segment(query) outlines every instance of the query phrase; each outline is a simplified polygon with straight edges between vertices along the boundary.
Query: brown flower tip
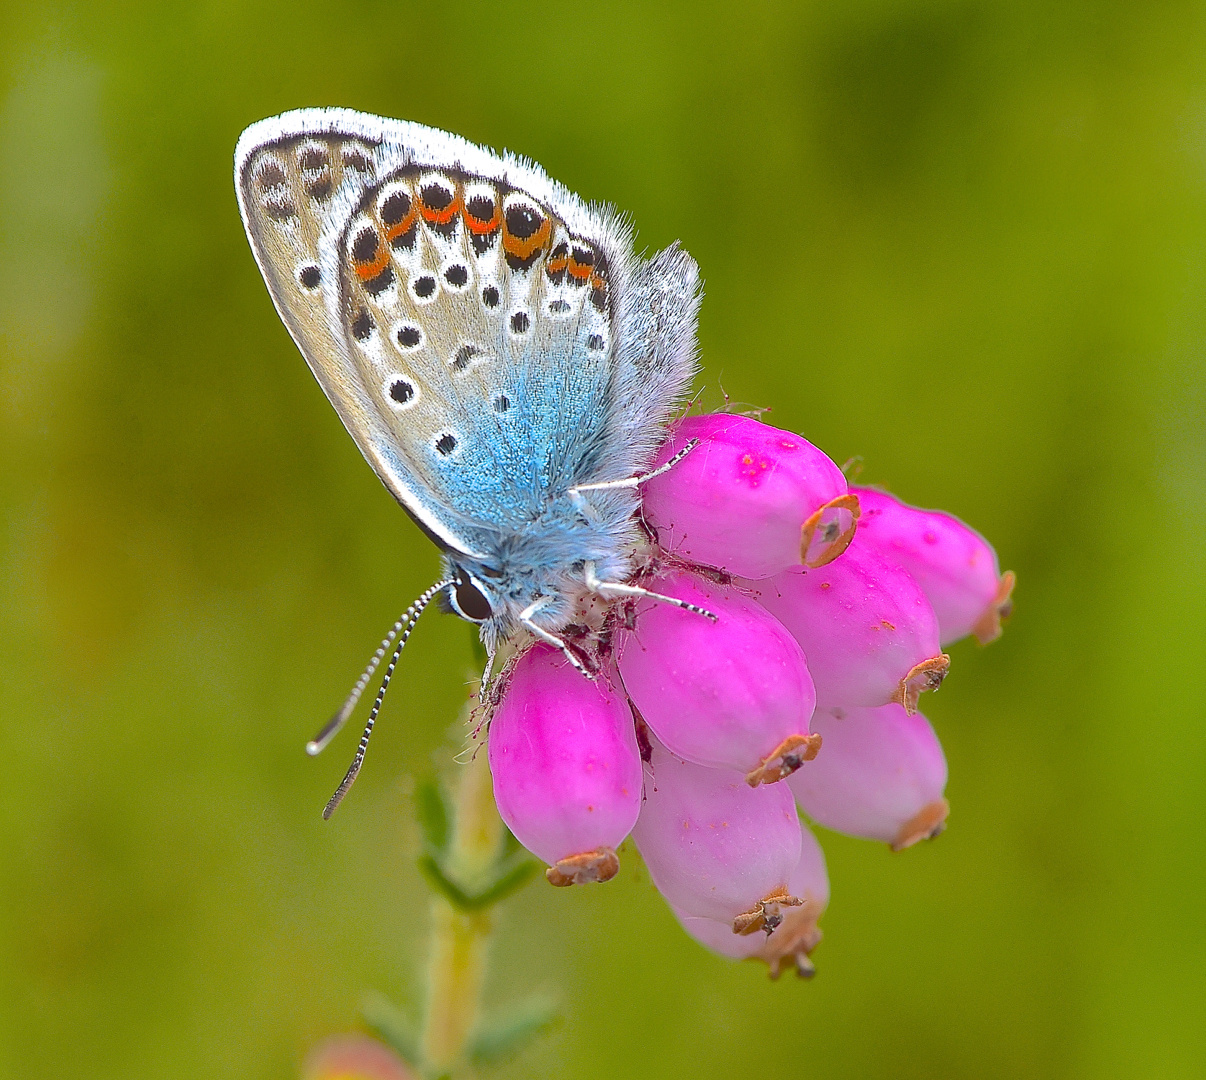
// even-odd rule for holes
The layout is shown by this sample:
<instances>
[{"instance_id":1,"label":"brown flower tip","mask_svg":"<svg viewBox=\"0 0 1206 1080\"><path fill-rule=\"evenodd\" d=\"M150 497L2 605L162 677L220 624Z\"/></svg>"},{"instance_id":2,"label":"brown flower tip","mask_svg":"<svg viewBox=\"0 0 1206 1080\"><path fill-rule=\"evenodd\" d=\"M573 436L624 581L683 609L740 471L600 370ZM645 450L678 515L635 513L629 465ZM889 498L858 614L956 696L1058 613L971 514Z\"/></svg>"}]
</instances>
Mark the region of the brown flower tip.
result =
<instances>
[{"instance_id":1,"label":"brown flower tip","mask_svg":"<svg viewBox=\"0 0 1206 1080\"><path fill-rule=\"evenodd\" d=\"M303 1070L304 1080L416 1080L416 1074L394 1053L381 1043L365 1035L346 1035L331 1038L321 1043L308 1055Z\"/></svg>"},{"instance_id":2,"label":"brown flower tip","mask_svg":"<svg viewBox=\"0 0 1206 1080\"><path fill-rule=\"evenodd\" d=\"M776 782L790 775L805 761L814 760L821 747L822 737L817 733L806 735L794 735L787 738L756 768L747 774L746 781L752 787Z\"/></svg>"},{"instance_id":3,"label":"brown flower tip","mask_svg":"<svg viewBox=\"0 0 1206 1080\"><path fill-rule=\"evenodd\" d=\"M828 502L807 518L801 528L801 561L806 567L816 568L831 562L843 553L853 539L861 511L857 494L847 493Z\"/></svg>"},{"instance_id":4,"label":"brown flower tip","mask_svg":"<svg viewBox=\"0 0 1206 1080\"><path fill-rule=\"evenodd\" d=\"M816 923L823 910L822 906L811 898L805 898L801 904L783 912L780 925L767 939L763 947L755 957L767 962L769 978L776 981L784 969L794 969L800 978L811 978L815 973L815 967L809 957L823 936Z\"/></svg>"},{"instance_id":5,"label":"brown flower tip","mask_svg":"<svg viewBox=\"0 0 1206 1080\"><path fill-rule=\"evenodd\" d=\"M785 887L780 889L764 898L749 911L738 915L733 922L733 933L745 936L761 930L769 935L782 924L785 910L800 906L804 901L787 893Z\"/></svg>"},{"instance_id":6,"label":"brown flower tip","mask_svg":"<svg viewBox=\"0 0 1206 1080\"><path fill-rule=\"evenodd\" d=\"M1012 594L1016 581L1016 576L1013 571L1006 571L1001 577L995 597L972 628L972 632L981 645L986 645L1000 636L1002 632L1002 620L1007 619L1013 610Z\"/></svg>"},{"instance_id":7,"label":"brown flower tip","mask_svg":"<svg viewBox=\"0 0 1206 1080\"><path fill-rule=\"evenodd\" d=\"M941 654L916 664L901 681L891 701L903 706L910 716L918 712L918 702L921 692L938 689L948 672L951 660L947 654Z\"/></svg>"},{"instance_id":8,"label":"brown flower tip","mask_svg":"<svg viewBox=\"0 0 1206 1080\"><path fill-rule=\"evenodd\" d=\"M553 886L564 887L577 884L588 884L608 881L615 876L619 868L618 857L613 849L604 847L592 851L571 856L557 862L546 870L546 878Z\"/></svg>"},{"instance_id":9,"label":"brown flower tip","mask_svg":"<svg viewBox=\"0 0 1206 1080\"><path fill-rule=\"evenodd\" d=\"M949 803L944 797L929 803L901 826L890 846L892 851L900 851L913 845L922 840L935 838L945 830L947 817L949 813Z\"/></svg>"}]
</instances>

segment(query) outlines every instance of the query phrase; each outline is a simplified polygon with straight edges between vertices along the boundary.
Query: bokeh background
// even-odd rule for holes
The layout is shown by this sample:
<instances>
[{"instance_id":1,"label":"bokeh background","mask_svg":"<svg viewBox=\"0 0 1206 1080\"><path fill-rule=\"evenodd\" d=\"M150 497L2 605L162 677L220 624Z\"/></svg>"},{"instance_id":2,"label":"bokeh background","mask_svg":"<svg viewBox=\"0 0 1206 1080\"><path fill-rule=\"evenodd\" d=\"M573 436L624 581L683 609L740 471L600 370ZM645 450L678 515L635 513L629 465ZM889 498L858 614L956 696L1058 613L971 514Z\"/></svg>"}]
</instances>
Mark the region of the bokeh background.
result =
<instances>
[{"instance_id":1,"label":"bokeh background","mask_svg":"<svg viewBox=\"0 0 1206 1080\"><path fill-rule=\"evenodd\" d=\"M1201 1077L1206 1070L1203 891L1206 445L1206 10L1201 3L822 0L807 3L542 5L9 0L0 11L0 1076L288 1078L321 1035L355 1027L366 990L415 1005L427 928L411 805L414 778L449 767L471 649L463 623L432 616L414 637L358 786L332 823L318 818L355 738L314 762L301 752L395 615L433 580L437 557L361 460L277 319L243 237L229 174L233 144L246 123L293 106L337 104L425 122L531 155L572 188L630 211L651 250L679 237L704 268L704 403L751 402L904 496L954 511L988 535L1019 578L1016 615L998 644L955 646L951 678L925 705L950 755L952 822L942 839L902 854L824 833L834 890L814 982L770 984L761 969L716 959L682 935L631 851L615 884L564 892L535 881L504 908L487 996L496 1005L537 989L562 997L564 1021L499 1077Z\"/></svg>"}]
</instances>

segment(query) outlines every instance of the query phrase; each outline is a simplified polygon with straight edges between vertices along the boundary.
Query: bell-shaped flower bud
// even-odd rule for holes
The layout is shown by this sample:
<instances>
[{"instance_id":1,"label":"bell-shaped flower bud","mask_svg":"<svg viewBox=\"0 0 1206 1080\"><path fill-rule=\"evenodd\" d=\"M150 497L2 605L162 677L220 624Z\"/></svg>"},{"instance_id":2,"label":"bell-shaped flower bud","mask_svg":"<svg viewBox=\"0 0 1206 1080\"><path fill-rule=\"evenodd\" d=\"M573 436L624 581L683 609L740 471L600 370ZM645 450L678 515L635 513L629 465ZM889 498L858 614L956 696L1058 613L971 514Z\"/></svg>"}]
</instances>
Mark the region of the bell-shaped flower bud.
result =
<instances>
[{"instance_id":1,"label":"bell-shaped flower bud","mask_svg":"<svg viewBox=\"0 0 1206 1080\"><path fill-rule=\"evenodd\" d=\"M900 705L891 704L875 708L842 708L817 712L813 723L824 733L824 754L790 783L801 809L816 822L835 831L888 843L896 851L938 834L944 826L949 807L943 794L948 771L942 748L929 722L920 714L909 715Z\"/></svg>"},{"instance_id":2,"label":"bell-shaped flower bud","mask_svg":"<svg viewBox=\"0 0 1206 1080\"><path fill-rule=\"evenodd\" d=\"M390 1049L380 1042L365 1035L352 1034L330 1038L321 1043L308 1054L301 1073L305 1080L417 1080L417 1074Z\"/></svg>"},{"instance_id":3,"label":"bell-shaped flower bud","mask_svg":"<svg viewBox=\"0 0 1206 1080\"><path fill-rule=\"evenodd\" d=\"M823 936L816 923L829 902L829 886L823 853L814 835L806 828L802 828L801 855L796 867L789 877L788 892L802 900L801 905L784 909L781 923L768 935L735 934L728 923L686 914L678 909L673 909L684 929L701 943L719 954L736 959L759 959L767 962L772 980L778 977L783 967L794 967L800 977L810 977L816 972L809 956Z\"/></svg>"},{"instance_id":4,"label":"bell-shaped flower bud","mask_svg":"<svg viewBox=\"0 0 1206 1080\"><path fill-rule=\"evenodd\" d=\"M668 902L683 913L725 922L737 933L753 933L777 926L788 908L800 906L802 901L788 892L788 878L800 859L801 827L790 790L783 784L750 787L738 771L708 768L677 759L651 736L650 767L645 778L645 803L632 834L653 880Z\"/></svg>"},{"instance_id":5,"label":"bell-shaped flower bud","mask_svg":"<svg viewBox=\"0 0 1206 1080\"><path fill-rule=\"evenodd\" d=\"M622 693L608 686L607 672L594 682L583 677L556 648L537 643L516 664L489 726L488 752L496 802L503 820L524 847L551 865L546 875L555 886L609 880L619 868L615 851L632 829L641 807L642 769L631 710Z\"/></svg>"},{"instance_id":6,"label":"bell-shaped flower bud","mask_svg":"<svg viewBox=\"0 0 1206 1080\"><path fill-rule=\"evenodd\" d=\"M817 570L789 570L767 581L744 582L762 604L789 629L803 648L815 686L818 709L847 705L872 707L895 701L915 712L919 693L939 686L947 671L950 659L940 651L938 621L923 591L909 573L857 540L839 559Z\"/></svg>"},{"instance_id":7,"label":"bell-shaped flower bud","mask_svg":"<svg viewBox=\"0 0 1206 1080\"><path fill-rule=\"evenodd\" d=\"M995 550L980 534L950 514L909 506L881 489L856 487L862 510L859 525L859 544L872 546L883 555L908 571L922 588L937 614L943 646L973 633L982 645L1001 635L1001 620L1010 613L1015 576L1011 570L1001 574Z\"/></svg>"},{"instance_id":8,"label":"bell-shaped flower bud","mask_svg":"<svg viewBox=\"0 0 1206 1080\"><path fill-rule=\"evenodd\" d=\"M776 782L815 756L820 742L808 730L816 697L801 648L788 630L763 607L731 586L719 585L693 573L675 572L662 575L648 584L652 590L687 602L716 616L714 621L693 611L648 599L639 602L633 631L623 634L617 664L629 697L656 736L673 754L699 765L740 770L751 785Z\"/></svg>"},{"instance_id":9,"label":"bell-shaped flower bud","mask_svg":"<svg viewBox=\"0 0 1206 1080\"><path fill-rule=\"evenodd\" d=\"M685 417L677 423L657 459L658 466L666 464L696 439L699 443L667 471L642 485L644 518L656 530L661 546L679 557L750 578L768 577L794 565L821 565L839 555L853 535L858 514L857 500L849 496L843 472L822 452L801 437L740 415L715 414Z\"/></svg>"}]
</instances>

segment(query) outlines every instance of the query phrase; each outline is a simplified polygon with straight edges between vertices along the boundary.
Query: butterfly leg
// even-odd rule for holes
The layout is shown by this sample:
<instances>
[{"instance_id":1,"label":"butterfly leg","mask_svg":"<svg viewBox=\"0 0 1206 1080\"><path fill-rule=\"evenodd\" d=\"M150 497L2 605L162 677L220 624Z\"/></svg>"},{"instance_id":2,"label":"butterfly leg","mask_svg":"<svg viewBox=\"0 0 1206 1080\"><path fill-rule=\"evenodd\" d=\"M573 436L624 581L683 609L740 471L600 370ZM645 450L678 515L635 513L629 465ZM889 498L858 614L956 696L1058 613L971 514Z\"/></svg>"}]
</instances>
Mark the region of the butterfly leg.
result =
<instances>
[{"instance_id":1,"label":"butterfly leg","mask_svg":"<svg viewBox=\"0 0 1206 1080\"><path fill-rule=\"evenodd\" d=\"M593 681L596 677L587 668L564 640L540 627L534 623L532 616L552 601L552 597L545 596L539 598L526 608L519 616L519 622L534 636L543 641L560 649L574 668L587 678Z\"/></svg>"},{"instance_id":2,"label":"butterfly leg","mask_svg":"<svg viewBox=\"0 0 1206 1080\"><path fill-rule=\"evenodd\" d=\"M568 491L569 497L577 509L582 510L586 505L582 493L587 491L608 490L635 488L648 481L669 471L689 454L699 443L699 439L692 439L667 462L651 472L614 481L573 486Z\"/></svg>"},{"instance_id":3,"label":"butterfly leg","mask_svg":"<svg viewBox=\"0 0 1206 1080\"><path fill-rule=\"evenodd\" d=\"M642 597L675 606L707 618L714 623L718 620L718 616L703 608L683 600L662 594L637 586L614 582L601 581L597 576L594 563L588 560L585 564L585 584L589 590L605 598L628 597Z\"/></svg>"}]
</instances>

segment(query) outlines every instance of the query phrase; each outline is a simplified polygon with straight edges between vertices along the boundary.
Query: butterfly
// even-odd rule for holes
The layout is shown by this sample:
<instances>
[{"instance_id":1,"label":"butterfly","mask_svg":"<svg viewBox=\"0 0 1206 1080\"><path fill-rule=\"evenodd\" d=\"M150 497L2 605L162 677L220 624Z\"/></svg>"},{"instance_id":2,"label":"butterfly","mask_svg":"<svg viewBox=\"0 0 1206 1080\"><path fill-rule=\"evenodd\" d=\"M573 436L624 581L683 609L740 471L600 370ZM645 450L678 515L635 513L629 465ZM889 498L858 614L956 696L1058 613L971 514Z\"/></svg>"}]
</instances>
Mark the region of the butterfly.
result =
<instances>
[{"instance_id":1,"label":"butterfly","mask_svg":"<svg viewBox=\"0 0 1206 1080\"><path fill-rule=\"evenodd\" d=\"M497 153L437 129L342 109L302 109L254 123L240 136L235 155L235 185L246 234L279 314L348 432L385 486L441 552L443 574L394 625L341 710L307 748L317 754L346 720L390 646L397 642L353 766L325 812L328 817L357 773L385 687L419 612L438 595L461 617L477 625L490 658L502 642L524 632L560 648L578 669L591 674L564 635L591 599L655 595L632 583L645 541L638 517L639 489L696 370L696 321L701 292L697 264L676 244L646 260L634 253L632 227L611 208L586 203L525 158Z\"/></svg>"}]
</instances>

